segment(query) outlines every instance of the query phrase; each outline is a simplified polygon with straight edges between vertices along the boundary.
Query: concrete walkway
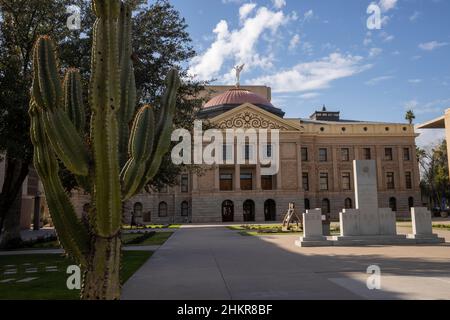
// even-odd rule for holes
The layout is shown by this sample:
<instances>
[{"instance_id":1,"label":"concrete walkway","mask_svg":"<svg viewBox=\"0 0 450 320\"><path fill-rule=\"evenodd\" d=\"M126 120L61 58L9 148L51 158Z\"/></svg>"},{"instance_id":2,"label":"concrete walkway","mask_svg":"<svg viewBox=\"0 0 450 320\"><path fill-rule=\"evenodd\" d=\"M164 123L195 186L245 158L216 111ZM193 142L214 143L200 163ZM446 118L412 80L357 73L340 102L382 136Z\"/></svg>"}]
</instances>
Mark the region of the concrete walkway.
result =
<instances>
[{"instance_id":1,"label":"concrete walkway","mask_svg":"<svg viewBox=\"0 0 450 320\"><path fill-rule=\"evenodd\" d=\"M450 246L428 247L424 246L406 247L324 248L300 248L293 246L297 236L283 236L245 237L222 226L193 226L184 227L174 234L130 279L123 288L123 299L157 300L162 299L188 300L205 299L261 299L265 300L282 299L450 299ZM366 284L368 276L366 272L368 267L373 264L380 265L382 272L382 290L368 290Z\"/></svg>"}]
</instances>

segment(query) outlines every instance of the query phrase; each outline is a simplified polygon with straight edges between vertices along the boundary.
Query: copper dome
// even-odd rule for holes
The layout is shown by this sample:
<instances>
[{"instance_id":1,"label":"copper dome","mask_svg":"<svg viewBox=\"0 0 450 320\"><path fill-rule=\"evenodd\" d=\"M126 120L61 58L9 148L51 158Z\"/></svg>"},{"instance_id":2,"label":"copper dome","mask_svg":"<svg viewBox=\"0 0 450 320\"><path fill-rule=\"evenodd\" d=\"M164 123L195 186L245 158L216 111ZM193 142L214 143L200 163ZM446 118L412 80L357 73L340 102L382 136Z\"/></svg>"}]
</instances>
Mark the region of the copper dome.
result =
<instances>
[{"instance_id":1,"label":"copper dome","mask_svg":"<svg viewBox=\"0 0 450 320\"><path fill-rule=\"evenodd\" d=\"M241 105L245 103L250 103L259 106L274 108L274 107L267 99L262 96L247 90L239 88L234 88L236 89L231 89L213 98L204 105L204 109L213 107L222 106Z\"/></svg>"}]
</instances>

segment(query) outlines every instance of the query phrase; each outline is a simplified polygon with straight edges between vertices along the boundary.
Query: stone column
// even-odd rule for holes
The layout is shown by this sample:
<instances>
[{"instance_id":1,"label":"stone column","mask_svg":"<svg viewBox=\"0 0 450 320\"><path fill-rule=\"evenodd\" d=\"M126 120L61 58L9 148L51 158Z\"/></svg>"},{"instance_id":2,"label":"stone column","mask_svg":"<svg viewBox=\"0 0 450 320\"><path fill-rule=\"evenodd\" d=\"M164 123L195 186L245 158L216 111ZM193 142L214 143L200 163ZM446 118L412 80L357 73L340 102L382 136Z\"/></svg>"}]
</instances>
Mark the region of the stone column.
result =
<instances>
[{"instance_id":1,"label":"stone column","mask_svg":"<svg viewBox=\"0 0 450 320\"><path fill-rule=\"evenodd\" d=\"M403 150L404 146L400 146L396 149L398 149L397 153L398 155L398 166L399 170L398 175L399 181L395 183L396 189L403 190L407 189L406 188L406 184L405 177L404 167Z\"/></svg>"},{"instance_id":2,"label":"stone column","mask_svg":"<svg viewBox=\"0 0 450 320\"><path fill-rule=\"evenodd\" d=\"M256 166L256 177L255 175L256 183L256 191L260 191L262 190L261 181L261 166L259 162L259 160Z\"/></svg>"},{"instance_id":3,"label":"stone column","mask_svg":"<svg viewBox=\"0 0 450 320\"><path fill-rule=\"evenodd\" d=\"M192 179L192 191L194 192L198 192L198 178L197 173L196 175L195 173L191 175Z\"/></svg>"},{"instance_id":4,"label":"stone column","mask_svg":"<svg viewBox=\"0 0 450 320\"><path fill-rule=\"evenodd\" d=\"M446 110L445 115L445 119L446 137L448 154L449 158L450 156L450 108ZM449 173L450 171L450 161L448 161L449 167Z\"/></svg>"},{"instance_id":5,"label":"stone column","mask_svg":"<svg viewBox=\"0 0 450 320\"><path fill-rule=\"evenodd\" d=\"M235 163L234 186L235 191L239 191L241 190L240 181L240 165Z\"/></svg>"},{"instance_id":6,"label":"stone column","mask_svg":"<svg viewBox=\"0 0 450 320\"><path fill-rule=\"evenodd\" d=\"M282 190L282 178L281 174L283 173L281 173L282 167L282 162L280 158L280 163L279 170L276 176L276 189L278 190Z\"/></svg>"},{"instance_id":7,"label":"stone column","mask_svg":"<svg viewBox=\"0 0 450 320\"><path fill-rule=\"evenodd\" d=\"M339 163L341 159L339 151L340 151L340 148L334 147L332 147L332 151L333 171L333 187L332 191L336 191L336 192L340 190L340 186L339 184L340 180L338 166L338 161Z\"/></svg>"},{"instance_id":8,"label":"stone column","mask_svg":"<svg viewBox=\"0 0 450 320\"><path fill-rule=\"evenodd\" d=\"M301 143L298 142L297 145L297 163L298 187L298 191L301 192L302 192L303 187L302 174L303 174L301 156Z\"/></svg>"},{"instance_id":9,"label":"stone column","mask_svg":"<svg viewBox=\"0 0 450 320\"><path fill-rule=\"evenodd\" d=\"M384 174L382 164L382 160L384 156L384 150L382 146L376 146L375 148L376 166L377 172L377 176L378 190L384 190L385 188L384 184L383 184L385 180L383 176Z\"/></svg>"},{"instance_id":10,"label":"stone column","mask_svg":"<svg viewBox=\"0 0 450 320\"><path fill-rule=\"evenodd\" d=\"M219 192L220 188L220 170L219 165L216 165L214 169L214 192Z\"/></svg>"}]
</instances>

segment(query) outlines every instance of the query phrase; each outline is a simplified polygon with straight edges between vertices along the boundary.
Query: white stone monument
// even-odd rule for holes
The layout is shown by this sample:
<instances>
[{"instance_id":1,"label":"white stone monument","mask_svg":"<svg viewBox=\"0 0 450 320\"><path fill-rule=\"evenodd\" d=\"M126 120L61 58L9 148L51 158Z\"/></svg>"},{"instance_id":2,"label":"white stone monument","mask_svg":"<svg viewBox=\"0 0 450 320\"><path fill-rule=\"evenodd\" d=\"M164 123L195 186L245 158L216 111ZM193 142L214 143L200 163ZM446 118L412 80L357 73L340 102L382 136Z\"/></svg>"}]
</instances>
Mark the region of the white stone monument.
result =
<instances>
[{"instance_id":1,"label":"white stone monument","mask_svg":"<svg viewBox=\"0 0 450 320\"><path fill-rule=\"evenodd\" d=\"M437 237L439 235L433 234L432 225L431 212L426 208L421 207L417 208L411 208L413 234L408 235L408 239L413 239L420 243L444 243L445 239Z\"/></svg>"},{"instance_id":2,"label":"white stone monument","mask_svg":"<svg viewBox=\"0 0 450 320\"><path fill-rule=\"evenodd\" d=\"M303 229L304 235L300 239L296 241L296 245L302 247L311 247L326 246L330 246L333 244L323 235L322 218L322 214L321 209L316 209L312 210L307 210L306 213L303 213Z\"/></svg>"},{"instance_id":3,"label":"white stone monument","mask_svg":"<svg viewBox=\"0 0 450 320\"><path fill-rule=\"evenodd\" d=\"M371 245L438 243L446 242L442 239L432 233L432 224L430 212L425 208L412 208L413 235L398 235L396 229L396 213L389 208L378 208L378 196L376 163L372 160L356 160L353 162L354 172L356 209L344 209L340 214L340 236L323 237L321 225L321 215L320 210L312 210L303 215L305 236L296 241L296 245L303 247L308 246L348 246Z\"/></svg>"},{"instance_id":4,"label":"white stone monument","mask_svg":"<svg viewBox=\"0 0 450 320\"><path fill-rule=\"evenodd\" d=\"M389 208L378 208L378 193L376 163L372 160L365 160L359 161L355 160L353 164L354 171L355 199L356 209L344 209L340 214L340 224L341 236L333 237L334 245L349 245L395 243L406 242L406 236L396 234L396 214Z\"/></svg>"}]
</instances>

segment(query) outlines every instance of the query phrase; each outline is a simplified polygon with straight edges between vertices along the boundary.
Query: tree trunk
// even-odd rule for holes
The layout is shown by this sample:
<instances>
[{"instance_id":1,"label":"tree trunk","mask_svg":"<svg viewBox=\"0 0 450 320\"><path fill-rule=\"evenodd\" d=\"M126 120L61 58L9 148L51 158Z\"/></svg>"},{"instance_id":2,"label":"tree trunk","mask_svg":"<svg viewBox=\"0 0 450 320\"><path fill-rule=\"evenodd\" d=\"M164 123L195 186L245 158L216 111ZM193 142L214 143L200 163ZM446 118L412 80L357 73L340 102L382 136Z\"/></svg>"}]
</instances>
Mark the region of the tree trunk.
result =
<instances>
[{"instance_id":1,"label":"tree trunk","mask_svg":"<svg viewBox=\"0 0 450 320\"><path fill-rule=\"evenodd\" d=\"M80 297L84 300L116 300L120 299L120 269L121 247L121 241L120 234L110 238L103 238L96 236L93 247L89 260L87 269L85 271L82 292Z\"/></svg>"},{"instance_id":2,"label":"tree trunk","mask_svg":"<svg viewBox=\"0 0 450 320\"><path fill-rule=\"evenodd\" d=\"M23 183L29 171L29 162L19 159L9 157L7 153L5 161L5 176L0 197L0 234L1 234L5 223L6 217L11 212L12 208L17 200L18 193L22 194L21 193ZM20 209L19 212L20 215Z\"/></svg>"},{"instance_id":3,"label":"tree trunk","mask_svg":"<svg viewBox=\"0 0 450 320\"><path fill-rule=\"evenodd\" d=\"M1 236L0 249L12 249L20 247L22 241L20 233L21 229L20 223L21 213L21 209L22 193L20 189L12 205L8 209L5 214L4 219L4 230Z\"/></svg>"}]
</instances>

